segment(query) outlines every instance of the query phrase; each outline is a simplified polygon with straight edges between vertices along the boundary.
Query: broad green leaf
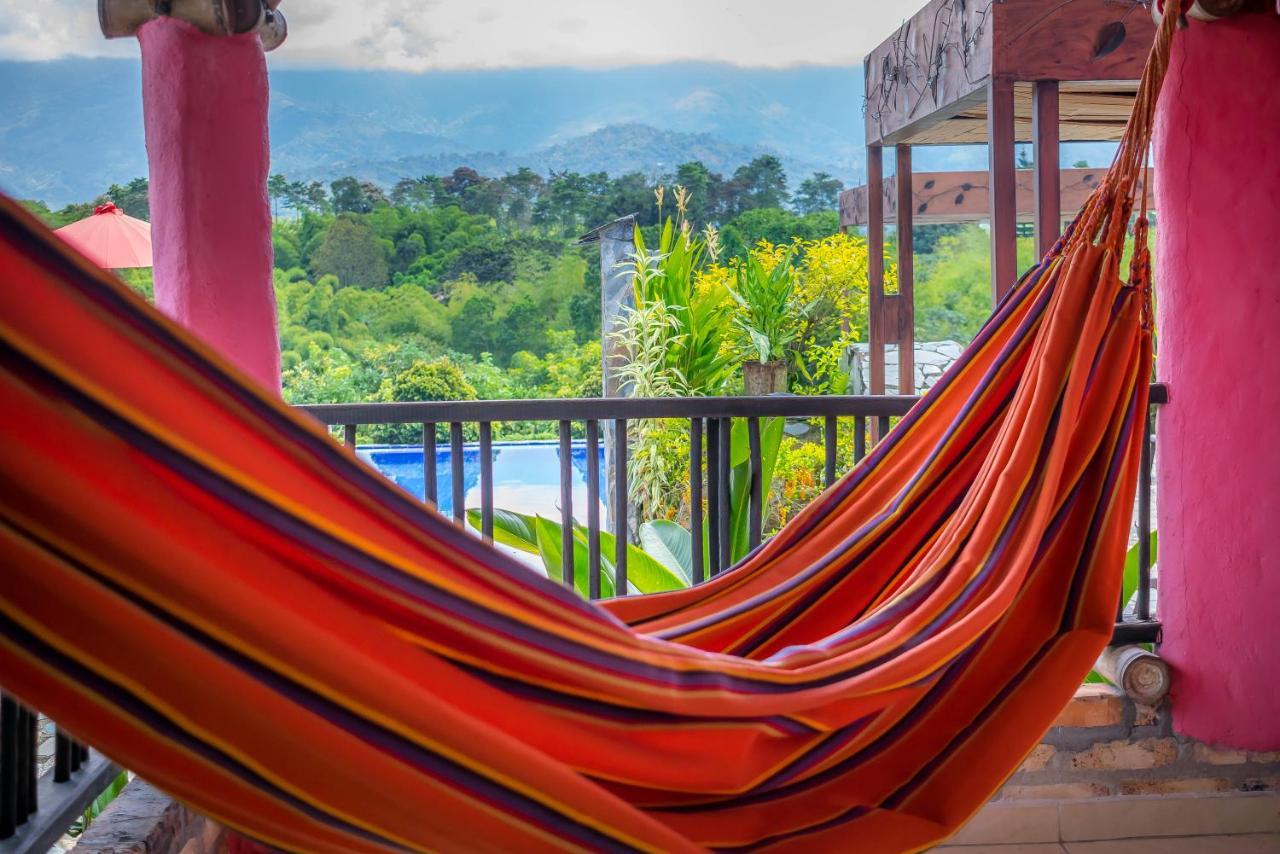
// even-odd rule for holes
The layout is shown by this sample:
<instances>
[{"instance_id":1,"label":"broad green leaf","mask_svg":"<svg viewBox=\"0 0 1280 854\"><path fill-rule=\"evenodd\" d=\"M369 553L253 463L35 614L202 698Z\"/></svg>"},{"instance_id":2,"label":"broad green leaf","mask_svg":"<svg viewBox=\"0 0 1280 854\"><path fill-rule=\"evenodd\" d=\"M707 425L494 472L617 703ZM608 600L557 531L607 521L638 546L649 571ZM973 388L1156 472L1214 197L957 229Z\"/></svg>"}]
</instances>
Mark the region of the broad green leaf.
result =
<instances>
[{"instance_id":1,"label":"broad green leaf","mask_svg":"<svg viewBox=\"0 0 1280 854\"><path fill-rule=\"evenodd\" d=\"M746 556L749 550L750 470L749 461L749 436L746 420L740 419L734 421L731 432L730 451L731 474L730 479L730 548L732 562L736 564ZM786 420L782 418L767 418L761 420L761 450L762 492L766 505L772 486L772 481Z\"/></svg>"},{"instance_id":2,"label":"broad green leaf","mask_svg":"<svg viewBox=\"0 0 1280 854\"><path fill-rule=\"evenodd\" d=\"M530 554L538 554L537 535L535 529L535 517L500 509L494 509L494 539L496 543L502 544ZM471 526L478 531L482 529L482 515L480 509L468 509L466 515Z\"/></svg>"},{"instance_id":3,"label":"broad green leaf","mask_svg":"<svg viewBox=\"0 0 1280 854\"><path fill-rule=\"evenodd\" d=\"M561 581L563 577L561 536L563 529L561 525L536 516L535 525L538 541L538 550L548 577L556 581ZM585 540L580 544L575 536L573 554L573 565L574 587L585 598L589 591L588 566L588 556Z\"/></svg>"},{"instance_id":4,"label":"broad green leaf","mask_svg":"<svg viewBox=\"0 0 1280 854\"><path fill-rule=\"evenodd\" d=\"M646 553L653 557L669 569L682 574L688 581L692 576L692 537L689 531L677 524L666 519L643 523L639 530L640 543Z\"/></svg>"},{"instance_id":5,"label":"broad green leaf","mask_svg":"<svg viewBox=\"0 0 1280 854\"><path fill-rule=\"evenodd\" d=\"M690 583L678 573L673 571L634 545L627 544L627 572L628 586L636 592L644 594L655 593L686 588ZM602 554L612 570L616 546L616 540L613 534L602 530L600 534Z\"/></svg>"}]
</instances>

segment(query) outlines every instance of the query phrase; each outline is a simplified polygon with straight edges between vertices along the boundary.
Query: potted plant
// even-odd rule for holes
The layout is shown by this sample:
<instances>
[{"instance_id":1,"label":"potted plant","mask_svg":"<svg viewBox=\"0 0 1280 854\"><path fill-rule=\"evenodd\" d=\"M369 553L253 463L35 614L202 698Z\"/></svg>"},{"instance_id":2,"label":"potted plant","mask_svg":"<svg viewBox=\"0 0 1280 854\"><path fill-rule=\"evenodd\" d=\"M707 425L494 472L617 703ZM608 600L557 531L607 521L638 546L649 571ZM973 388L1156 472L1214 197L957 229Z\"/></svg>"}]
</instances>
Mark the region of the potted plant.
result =
<instances>
[{"instance_id":1,"label":"potted plant","mask_svg":"<svg viewBox=\"0 0 1280 854\"><path fill-rule=\"evenodd\" d=\"M788 389L787 347L797 338L806 309L796 300L796 276L789 251L771 267L766 266L765 260L750 252L736 268L732 295L739 308L733 323L742 335L745 360L742 365L745 394L753 396L784 392Z\"/></svg>"}]
</instances>

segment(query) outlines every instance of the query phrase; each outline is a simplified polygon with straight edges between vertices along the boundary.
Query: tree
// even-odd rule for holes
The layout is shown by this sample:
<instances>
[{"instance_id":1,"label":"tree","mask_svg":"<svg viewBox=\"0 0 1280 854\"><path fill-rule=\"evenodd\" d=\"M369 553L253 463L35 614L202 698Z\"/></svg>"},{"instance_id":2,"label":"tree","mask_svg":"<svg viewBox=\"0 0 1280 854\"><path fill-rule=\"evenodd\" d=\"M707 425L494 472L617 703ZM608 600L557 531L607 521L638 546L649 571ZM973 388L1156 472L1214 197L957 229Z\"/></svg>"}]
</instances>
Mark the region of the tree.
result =
<instances>
[{"instance_id":1,"label":"tree","mask_svg":"<svg viewBox=\"0 0 1280 854\"><path fill-rule=\"evenodd\" d=\"M395 375L384 387L386 394L381 396L386 400L406 402L425 401L477 400L476 392L456 363L445 356L431 361L416 361L408 368Z\"/></svg>"},{"instance_id":2,"label":"tree","mask_svg":"<svg viewBox=\"0 0 1280 854\"><path fill-rule=\"evenodd\" d=\"M443 180L443 186L446 193L460 201L467 191L473 187L482 184L487 180L471 167L462 166L455 169L452 174Z\"/></svg>"},{"instance_id":3,"label":"tree","mask_svg":"<svg viewBox=\"0 0 1280 854\"><path fill-rule=\"evenodd\" d=\"M428 208L434 205L444 195L443 180L436 176L427 175L416 178L404 178L399 181L392 190L390 198L392 203L399 207L405 207L415 210Z\"/></svg>"},{"instance_id":4,"label":"tree","mask_svg":"<svg viewBox=\"0 0 1280 854\"><path fill-rule=\"evenodd\" d=\"M497 322L497 303L491 295L477 289L468 289L451 300L452 326L452 344L458 350L476 355L494 351L496 340L500 331Z\"/></svg>"},{"instance_id":5,"label":"tree","mask_svg":"<svg viewBox=\"0 0 1280 854\"><path fill-rule=\"evenodd\" d=\"M793 201L793 206L798 213L804 214L837 209L839 193L843 190L843 183L838 179L825 172L818 172L801 182Z\"/></svg>"},{"instance_id":6,"label":"tree","mask_svg":"<svg viewBox=\"0 0 1280 854\"><path fill-rule=\"evenodd\" d=\"M734 214L747 210L762 208L783 208L788 201L787 177L781 162L775 155L763 155L736 169L733 179L738 198Z\"/></svg>"},{"instance_id":7,"label":"tree","mask_svg":"<svg viewBox=\"0 0 1280 854\"><path fill-rule=\"evenodd\" d=\"M359 182L355 177L347 176L334 181L331 185L333 211L337 213L353 213L366 214L371 212L377 207L391 204L381 189L374 184L367 182Z\"/></svg>"},{"instance_id":8,"label":"tree","mask_svg":"<svg viewBox=\"0 0 1280 854\"><path fill-rule=\"evenodd\" d=\"M506 217L511 224L518 228L527 228L532 220L534 204L545 186L543 178L527 167L522 167L514 173L510 173L501 179L507 190L506 195L508 202Z\"/></svg>"},{"instance_id":9,"label":"tree","mask_svg":"<svg viewBox=\"0 0 1280 854\"><path fill-rule=\"evenodd\" d=\"M105 193L94 202L95 206L109 203L113 203L128 215L146 221L150 221L149 200L149 184L147 178L136 178L124 186L112 184Z\"/></svg>"},{"instance_id":10,"label":"tree","mask_svg":"<svg viewBox=\"0 0 1280 854\"><path fill-rule=\"evenodd\" d=\"M516 259L509 246L486 243L473 243L463 248L450 268L448 275L448 279L459 279L468 275L481 283L489 283L510 281L514 278L516 267Z\"/></svg>"},{"instance_id":11,"label":"tree","mask_svg":"<svg viewBox=\"0 0 1280 854\"><path fill-rule=\"evenodd\" d=\"M787 244L796 233L800 220L794 213L776 208L763 208L746 211L729 222L722 231L721 242L728 257L741 257L763 240L776 245Z\"/></svg>"},{"instance_id":12,"label":"tree","mask_svg":"<svg viewBox=\"0 0 1280 854\"><path fill-rule=\"evenodd\" d=\"M328 195L322 183L315 181L310 182L296 181L288 184L284 192L284 199L287 205L296 211L303 212L323 213L330 208Z\"/></svg>"},{"instance_id":13,"label":"tree","mask_svg":"<svg viewBox=\"0 0 1280 854\"><path fill-rule=\"evenodd\" d=\"M322 241L312 257L311 265L312 273L318 276L329 274L336 276L342 285L378 288L385 287L388 281L388 266L384 248L369 225L357 218L349 215L336 218L326 231Z\"/></svg>"},{"instance_id":14,"label":"tree","mask_svg":"<svg viewBox=\"0 0 1280 854\"><path fill-rule=\"evenodd\" d=\"M289 183L285 176L279 173L276 173L269 176L267 184L268 195L272 205L272 213L273 217L279 217L279 204L281 200L287 198L289 194Z\"/></svg>"},{"instance_id":15,"label":"tree","mask_svg":"<svg viewBox=\"0 0 1280 854\"><path fill-rule=\"evenodd\" d=\"M722 200L724 180L721 175L712 172L700 161L690 161L679 165L673 178L673 183L686 188L690 199L687 217L696 224L703 225L714 222L720 222L719 215Z\"/></svg>"}]
</instances>

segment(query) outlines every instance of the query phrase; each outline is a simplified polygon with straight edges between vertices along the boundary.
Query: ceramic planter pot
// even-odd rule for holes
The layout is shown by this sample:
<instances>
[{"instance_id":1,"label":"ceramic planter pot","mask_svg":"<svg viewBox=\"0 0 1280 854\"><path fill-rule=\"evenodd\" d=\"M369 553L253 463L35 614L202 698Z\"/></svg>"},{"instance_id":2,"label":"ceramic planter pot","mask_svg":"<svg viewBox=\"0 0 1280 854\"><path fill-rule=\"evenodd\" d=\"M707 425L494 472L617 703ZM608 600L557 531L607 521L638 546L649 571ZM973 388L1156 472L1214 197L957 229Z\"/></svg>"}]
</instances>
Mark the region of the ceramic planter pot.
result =
<instances>
[{"instance_id":1,"label":"ceramic planter pot","mask_svg":"<svg viewBox=\"0 0 1280 854\"><path fill-rule=\"evenodd\" d=\"M788 389L788 378L787 365L785 361L776 361L763 363L751 361L743 363L742 368L744 379L744 393L748 396L760 396L778 393L785 393Z\"/></svg>"}]
</instances>

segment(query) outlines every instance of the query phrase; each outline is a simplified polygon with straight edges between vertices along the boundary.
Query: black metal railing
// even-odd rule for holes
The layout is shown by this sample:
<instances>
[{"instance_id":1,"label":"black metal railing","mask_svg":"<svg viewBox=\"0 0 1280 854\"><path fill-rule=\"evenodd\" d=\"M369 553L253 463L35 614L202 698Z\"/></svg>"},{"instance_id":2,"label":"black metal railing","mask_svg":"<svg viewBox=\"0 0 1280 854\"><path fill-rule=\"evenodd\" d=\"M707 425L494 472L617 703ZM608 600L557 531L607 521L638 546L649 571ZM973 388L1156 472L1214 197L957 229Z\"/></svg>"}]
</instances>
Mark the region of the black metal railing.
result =
<instances>
[{"instance_id":1,"label":"black metal railing","mask_svg":"<svg viewBox=\"0 0 1280 854\"><path fill-rule=\"evenodd\" d=\"M44 750L48 740L42 737L46 722L11 696L0 696L0 853L21 852L47 852L120 772L112 763L57 728L50 737L53 742L51 755Z\"/></svg>"},{"instance_id":2,"label":"black metal railing","mask_svg":"<svg viewBox=\"0 0 1280 854\"><path fill-rule=\"evenodd\" d=\"M465 427L477 425L480 462L480 536L492 542L494 536L493 425L544 421L553 426L559 442L562 580L569 585L574 581L573 527L576 521L570 448L574 429L583 428L587 451L587 489L588 591L593 598L600 596L600 478L597 466L603 426L611 429L609 505L615 549L613 557L615 589L621 594L627 590L628 424L638 420L679 419L689 423L689 502L693 584L698 583L730 566L730 433L734 419L745 419L749 441L749 548L761 543L765 485L762 476L760 425L764 418L821 419L823 425L824 479L828 486L840 476L839 421L852 419L852 461L861 461L878 437L886 435L892 420L905 414L919 398L907 396L779 396L722 398L521 400L310 405L299 407L332 429L341 429L345 443L355 447L358 428L376 425L421 425L425 501L437 503L437 428L448 427L452 518L460 525L466 524L463 466ZM1138 591L1132 602L1121 604L1114 639L1116 643L1155 642L1160 624L1152 617L1151 524L1153 421L1149 413L1135 515L1138 545ZM1166 387L1156 384L1151 389L1152 407L1167 401ZM704 511L707 542L703 561Z\"/></svg>"}]
</instances>

